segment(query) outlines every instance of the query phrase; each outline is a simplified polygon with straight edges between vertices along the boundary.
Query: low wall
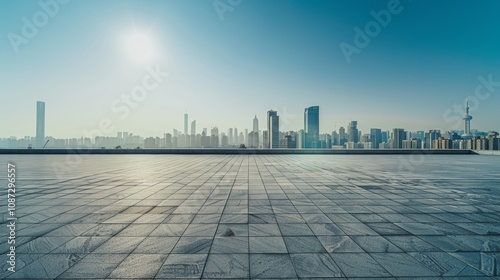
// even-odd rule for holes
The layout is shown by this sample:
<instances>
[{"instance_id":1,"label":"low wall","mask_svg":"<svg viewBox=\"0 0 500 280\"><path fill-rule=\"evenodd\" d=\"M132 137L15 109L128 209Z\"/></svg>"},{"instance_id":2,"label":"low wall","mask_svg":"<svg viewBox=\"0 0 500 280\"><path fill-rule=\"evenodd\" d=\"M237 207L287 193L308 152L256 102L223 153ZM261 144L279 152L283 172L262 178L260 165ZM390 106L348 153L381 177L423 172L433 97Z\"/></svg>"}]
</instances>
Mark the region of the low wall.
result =
<instances>
[{"instance_id":1,"label":"low wall","mask_svg":"<svg viewBox=\"0 0 500 280\"><path fill-rule=\"evenodd\" d=\"M478 151L474 151L480 155L495 155L500 156L500 151L498 150L476 150Z\"/></svg>"},{"instance_id":2,"label":"low wall","mask_svg":"<svg viewBox=\"0 0 500 280\"><path fill-rule=\"evenodd\" d=\"M421 149L417 150L393 149L0 149L0 154L42 154L47 155L70 154L92 154L101 155L142 154L322 154L345 155L389 155L412 154L425 154L448 155L477 155L476 151L466 150L427 150Z\"/></svg>"}]
</instances>

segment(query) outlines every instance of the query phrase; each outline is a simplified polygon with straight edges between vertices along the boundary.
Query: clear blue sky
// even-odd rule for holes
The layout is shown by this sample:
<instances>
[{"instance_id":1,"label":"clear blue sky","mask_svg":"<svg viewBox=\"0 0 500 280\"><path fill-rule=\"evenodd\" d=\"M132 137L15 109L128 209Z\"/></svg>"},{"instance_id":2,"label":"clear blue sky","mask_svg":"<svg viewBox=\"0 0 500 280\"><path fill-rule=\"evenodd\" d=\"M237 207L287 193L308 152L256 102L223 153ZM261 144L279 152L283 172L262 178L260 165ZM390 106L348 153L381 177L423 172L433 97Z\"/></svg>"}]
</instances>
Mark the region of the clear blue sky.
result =
<instances>
[{"instance_id":1,"label":"clear blue sky","mask_svg":"<svg viewBox=\"0 0 500 280\"><path fill-rule=\"evenodd\" d=\"M350 120L357 120L362 131L367 132L372 127L387 129L402 127L409 130L455 129L457 113L444 114L463 102L468 95L474 95L480 76L500 82L500 46L499 1L400 1L398 14L392 14L390 23L371 39L370 43L347 61L339 45L343 42L354 46L355 26L362 28L374 19L370 12L386 9L392 0L335 1L331 0L247 0L225 12L222 20L211 0L201 1L177 0L173 1L73 0L66 4L58 4L59 10L30 38L23 37L25 43L17 43L17 54L11 41L13 34L23 36L24 16L33 24L33 16L43 23L42 7L38 1L1 0L0 5L0 93L0 137L34 135L36 100L46 101L46 134L55 137L81 137L82 131L98 128L100 120L109 119L113 123L112 136L118 131L129 131L146 136L158 136L175 128L183 131L183 115L187 110L191 120L196 119L198 128L217 126L223 131L230 127L251 128L253 116L257 113L261 128L265 128L264 117L268 109L276 109L281 117L282 130L302 129L304 107L320 105L320 131L325 132L347 125ZM147 65L170 74L125 116L111 108L113 102L139 85L148 74ZM474 105L472 127L482 130L500 129L500 86L495 85L491 94ZM131 53L129 39L135 33L146 41ZM141 55L148 56L147 60L137 61Z\"/></svg>"}]
</instances>

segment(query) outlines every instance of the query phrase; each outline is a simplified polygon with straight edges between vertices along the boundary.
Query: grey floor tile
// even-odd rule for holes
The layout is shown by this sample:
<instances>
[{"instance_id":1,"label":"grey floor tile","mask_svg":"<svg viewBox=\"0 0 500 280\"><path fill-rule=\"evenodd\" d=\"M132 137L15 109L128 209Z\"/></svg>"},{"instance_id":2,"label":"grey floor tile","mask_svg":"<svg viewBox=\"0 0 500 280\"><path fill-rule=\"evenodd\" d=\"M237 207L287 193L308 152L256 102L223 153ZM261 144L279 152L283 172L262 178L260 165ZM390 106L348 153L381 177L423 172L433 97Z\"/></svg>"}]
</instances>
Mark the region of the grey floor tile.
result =
<instances>
[{"instance_id":1,"label":"grey floor tile","mask_svg":"<svg viewBox=\"0 0 500 280\"><path fill-rule=\"evenodd\" d=\"M290 279L296 277L296 274L293 265L291 261L290 255L286 254L250 254L250 277L254 279L258 279L271 278L273 279L278 278Z\"/></svg>"},{"instance_id":2,"label":"grey floor tile","mask_svg":"<svg viewBox=\"0 0 500 280\"><path fill-rule=\"evenodd\" d=\"M382 236L352 236L351 238L362 248L369 253L374 253L395 252L401 252L403 251Z\"/></svg>"},{"instance_id":3,"label":"grey floor tile","mask_svg":"<svg viewBox=\"0 0 500 280\"><path fill-rule=\"evenodd\" d=\"M210 253L249 253L249 237L216 237L213 241L211 248Z\"/></svg>"},{"instance_id":4,"label":"grey floor tile","mask_svg":"<svg viewBox=\"0 0 500 280\"><path fill-rule=\"evenodd\" d=\"M249 224L249 236L281 236L281 233L279 228L277 224Z\"/></svg>"},{"instance_id":5,"label":"grey floor tile","mask_svg":"<svg viewBox=\"0 0 500 280\"><path fill-rule=\"evenodd\" d=\"M398 277L418 277L439 276L440 274L432 270L421 264L415 259L409 255L405 253L374 253L369 254L388 271L391 275Z\"/></svg>"},{"instance_id":6,"label":"grey floor tile","mask_svg":"<svg viewBox=\"0 0 500 280\"><path fill-rule=\"evenodd\" d=\"M58 277L61 278L80 278L84 279L99 278L106 278L127 256L127 254L89 254L75 265L70 268Z\"/></svg>"},{"instance_id":7,"label":"grey floor tile","mask_svg":"<svg viewBox=\"0 0 500 280\"><path fill-rule=\"evenodd\" d=\"M326 253L325 249L323 246L315 236L293 236L289 237L284 237L284 240L289 253Z\"/></svg>"},{"instance_id":8,"label":"grey floor tile","mask_svg":"<svg viewBox=\"0 0 500 280\"><path fill-rule=\"evenodd\" d=\"M282 237L249 237L249 245L250 253L287 253L287 250L284 241Z\"/></svg>"},{"instance_id":9,"label":"grey floor tile","mask_svg":"<svg viewBox=\"0 0 500 280\"><path fill-rule=\"evenodd\" d=\"M249 278L249 254L210 254L208 257L203 274L203 278L208 278L219 279L223 278L228 279Z\"/></svg>"},{"instance_id":10,"label":"grey floor tile","mask_svg":"<svg viewBox=\"0 0 500 280\"><path fill-rule=\"evenodd\" d=\"M213 237L181 237L177 243L171 253L178 254L205 254L209 253L210 247L212 243Z\"/></svg>"},{"instance_id":11,"label":"grey floor tile","mask_svg":"<svg viewBox=\"0 0 500 280\"><path fill-rule=\"evenodd\" d=\"M364 252L364 250L348 236L318 236L318 240L322 243L327 252L331 253L336 252L352 252L350 253L359 252Z\"/></svg>"},{"instance_id":12,"label":"grey floor tile","mask_svg":"<svg viewBox=\"0 0 500 280\"><path fill-rule=\"evenodd\" d=\"M110 278L125 279L142 279L140 278L152 279L156 274L165 260L167 255L159 254L129 254L126 258L119 266L114 269L108 277Z\"/></svg>"},{"instance_id":13,"label":"grey floor tile","mask_svg":"<svg viewBox=\"0 0 500 280\"><path fill-rule=\"evenodd\" d=\"M141 254L166 254L170 253L180 238L181 237L146 237L135 249L132 253Z\"/></svg>"},{"instance_id":14,"label":"grey floor tile","mask_svg":"<svg viewBox=\"0 0 500 280\"><path fill-rule=\"evenodd\" d=\"M380 277L390 277L391 275L367 253L332 253L330 255L335 262L340 268L345 275L350 278L353 277L367 277L371 278Z\"/></svg>"},{"instance_id":15,"label":"grey floor tile","mask_svg":"<svg viewBox=\"0 0 500 280\"><path fill-rule=\"evenodd\" d=\"M208 254L172 254L168 256L165 262L156 275L155 278L164 278L168 279L185 278L197 278L199 279L202 275Z\"/></svg>"},{"instance_id":16,"label":"grey floor tile","mask_svg":"<svg viewBox=\"0 0 500 280\"><path fill-rule=\"evenodd\" d=\"M290 254L296 273L300 277L340 277L344 276L341 270L335 263L329 255L325 253L318 254Z\"/></svg>"}]
</instances>

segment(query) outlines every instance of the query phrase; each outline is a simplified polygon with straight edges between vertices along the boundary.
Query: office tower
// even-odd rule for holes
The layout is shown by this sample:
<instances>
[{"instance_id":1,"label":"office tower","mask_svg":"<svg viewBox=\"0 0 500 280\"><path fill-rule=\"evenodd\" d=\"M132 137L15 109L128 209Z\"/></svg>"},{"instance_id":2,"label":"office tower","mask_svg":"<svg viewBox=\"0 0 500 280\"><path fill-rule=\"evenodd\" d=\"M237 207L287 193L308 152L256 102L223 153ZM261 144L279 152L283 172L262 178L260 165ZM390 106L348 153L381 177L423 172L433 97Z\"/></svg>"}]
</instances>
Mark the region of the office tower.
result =
<instances>
[{"instance_id":1,"label":"office tower","mask_svg":"<svg viewBox=\"0 0 500 280\"><path fill-rule=\"evenodd\" d=\"M403 140L406 140L405 133L404 129L400 128L394 128L393 131L392 148L395 149L402 149L403 147Z\"/></svg>"},{"instance_id":2,"label":"office tower","mask_svg":"<svg viewBox=\"0 0 500 280\"><path fill-rule=\"evenodd\" d=\"M188 115L186 112L184 115L184 134L187 135L188 135Z\"/></svg>"},{"instance_id":3,"label":"office tower","mask_svg":"<svg viewBox=\"0 0 500 280\"><path fill-rule=\"evenodd\" d=\"M123 137L123 132L117 132L117 138L122 139Z\"/></svg>"},{"instance_id":4,"label":"office tower","mask_svg":"<svg viewBox=\"0 0 500 280\"><path fill-rule=\"evenodd\" d=\"M311 107L305 108L304 113L304 130L306 135L306 139L305 146L307 148L320 148L319 135L319 106L313 106Z\"/></svg>"},{"instance_id":5,"label":"office tower","mask_svg":"<svg viewBox=\"0 0 500 280\"><path fill-rule=\"evenodd\" d=\"M45 142L45 102L39 101L37 101L36 120L36 146L37 148L41 148L44 146Z\"/></svg>"},{"instance_id":6,"label":"office tower","mask_svg":"<svg viewBox=\"0 0 500 280\"><path fill-rule=\"evenodd\" d=\"M340 127L339 130L339 145L344 145L346 141L345 142L346 138L346 132L344 127Z\"/></svg>"},{"instance_id":7,"label":"office tower","mask_svg":"<svg viewBox=\"0 0 500 280\"><path fill-rule=\"evenodd\" d=\"M229 128L228 131L228 137L227 135L228 140L228 144L231 145L232 145L234 141L233 140L233 136L234 136L233 132L233 128Z\"/></svg>"},{"instance_id":8,"label":"office tower","mask_svg":"<svg viewBox=\"0 0 500 280\"><path fill-rule=\"evenodd\" d=\"M196 135L196 120L193 120L191 123L191 135L194 136Z\"/></svg>"},{"instance_id":9,"label":"office tower","mask_svg":"<svg viewBox=\"0 0 500 280\"><path fill-rule=\"evenodd\" d=\"M434 145L434 141L441 137L441 134L439 130L429 130L429 132L426 132L425 135L424 149L431 149L435 148Z\"/></svg>"},{"instance_id":10,"label":"office tower","mask_svg":"<svg viewBox=\"0 0 500 280\"><path fill-rule=\"evenodd\" d=\"M332 139L332 146L340 145L339 144L339 134L334 130L331 135Z\"/></svg>"},{"instance_id":11,"label":"office tower","mask_svg":"<svg viewBox=\"0 0 500 280\"><path fill-rule=\"evenodd\" d=\"M253 120L253 132L258 132L259 128L258 120L256 116L256 114Z\"/></svg>"},{"instance_id":12,"label":"office tower","mask_svg":"<svg viewBox=\"0 0 500 280\"><path fill-rule=\"evenodd\" d=\"M464 128L464 133L462 136L463 139L470 139L473 137L470 130L470 121L471 121L473 117L469 114L469 108L468 103L467 101L466 113L467 114L463 117L465 129Z\"/></svg>"},{"instance_id":13,"label":"office tower","mask_svg":"<svg viewBox=\"0 0 500 280\"><path fill-rule=\"evenodd\" d=\"M384 142L382 140L382 133L381 129L376 128L372 128L370 131L370 140L372 149L378 149L380 144L380 143Z\"/></svg>"},{"instance_id":14,"label":"office tower","mask_svg":"<svg viewBox=\"0 0 500 280\"><path fill-rule=\"evenodd\" d=\"M267 130L264 130L262 134L263 134L263 148L268 148L270 147L269 142L269 134Z\"/></svg>"},{"instance_id":15,"label":"office tower","mask_svg":"<svg viewBox=\"0 0 500 280\"><path fill-rule=\"evenodd\" d=\"M207 128L203 128L203 133L205 133L205 135L208 135L208 129Z\"/></svg>"},{"instance_id":16,"label":"office tower","mask_svg":"<svg viewBox=\"0 0 500 280\"><path fill-rule=\"evenodd\" d=\"M244 137L243 138L243 142L241 143L245 143L248 144L248 129L245 129Z\"/></svg>"},{"instance_id":17,"label":"office tower","mask_svg":"<svg viewBox=\"0 0 500 280\"><path fill-rule=\"evenodd\" d=\"M177 129L173 129L173 137L176 137L176 139L179 135L179 131Z\"/></svg>"},{"instance_id":18,"label":"office tower","mask_svg":"<svg viewBox=\"0 0 500 280\"><path fill-rule=\"evenodd\" d=\"M168 133L166 133L165 136L165 144L166 148L172 148L172 134Z\"/></svg>"},{"instance_id":19,"label":"office tower","mask_svg":"<svg viewBox=\"0 0 500 280\"><path fill-rule=\"evenodd\" d=\"M234 138L234 144L237 145L239 144L239 141L237 128L234 128L234 135L233 140Z\"/></svg>"},{"instance_id":20,"label":"office tower","mask_svg":"<svg viewBox=\"0 0 500 280\"><path fill-rule=\"evenodd\" d=\"M348 128L348 132L349 142L358 143L359 141L359 132L357 128L357 121L351 121L349 124Z\"/></svg>"},{"instance_id":21,"label":"office tower","mask_svg":"<svg viewBox=\"0 0 500 280\"><path fill-rule=\"evenodd\" d=\"M218 127L212 127L211 130L211 136L219 136L219 132Z\"/></svg>"},{"instance_id":22,"label":"office tower","mask_svg":"<svg viewBox=\"0 0 500 280\"><path fill-rule=\"evenodd\" d=\"M279 116L278 116L276 111L271 110L269 111L268 112L267 118L268 138L269 148L279 148Z\"/></svg>"}]
</instances>

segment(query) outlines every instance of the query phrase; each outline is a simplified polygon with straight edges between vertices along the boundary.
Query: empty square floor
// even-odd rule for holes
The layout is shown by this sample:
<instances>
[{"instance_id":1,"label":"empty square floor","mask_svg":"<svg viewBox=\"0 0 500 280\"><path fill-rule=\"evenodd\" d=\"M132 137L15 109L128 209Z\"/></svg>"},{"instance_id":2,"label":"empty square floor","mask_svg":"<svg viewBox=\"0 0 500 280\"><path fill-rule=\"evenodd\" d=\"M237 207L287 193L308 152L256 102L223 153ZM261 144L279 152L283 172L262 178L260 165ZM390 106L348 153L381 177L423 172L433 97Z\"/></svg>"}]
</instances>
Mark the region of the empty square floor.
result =
<instances>
[{"instance_id":1,"label":"empty square floor","mask_svg":"<svg viewBox=\"0 0 500 280\"><path fill-rule=\"evenodd\" d=\"M8 161L16 166L16 223L15 234L16 272L8 271L7 255L10 251L6 192L1 201L1 278L44 279L309 279L358 279L369 278L392 279L426 278L461 279L498 279L500 275L500 157L467 155L415 155L95 155L24 155L0 156L0 176L6 185Z\"/></svg>"}]
</instances>

